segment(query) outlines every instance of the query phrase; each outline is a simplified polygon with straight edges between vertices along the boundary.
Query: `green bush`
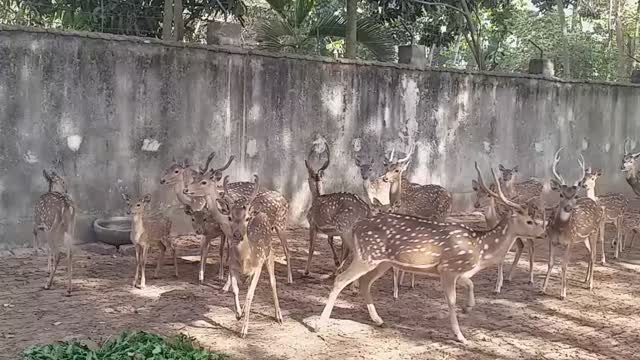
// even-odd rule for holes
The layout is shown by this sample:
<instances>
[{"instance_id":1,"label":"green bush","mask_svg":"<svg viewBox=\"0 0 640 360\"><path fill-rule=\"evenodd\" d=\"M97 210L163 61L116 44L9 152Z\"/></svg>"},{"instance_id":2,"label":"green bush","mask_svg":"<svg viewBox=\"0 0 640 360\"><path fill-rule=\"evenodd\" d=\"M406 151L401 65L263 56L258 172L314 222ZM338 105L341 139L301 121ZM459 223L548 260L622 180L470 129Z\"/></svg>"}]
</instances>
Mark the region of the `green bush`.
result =
<instances>
[{"instance_id":1,"label":"green bush","mask_svg":"<svg viewBox=\"0 0 640 360\"><path fill-rule=\"evenodd\" d=\"M156 360L226 360L231 358L227 355L220 353L213 353L200 347L193 338L181 334L170 339L166 339L160 336L140 331L141 332L123 332L115 338L104 343L100 349L92 350L78 342L66 342L53 344L32 346L23 352L22 360Z\"/></svg>"}]
</instances>

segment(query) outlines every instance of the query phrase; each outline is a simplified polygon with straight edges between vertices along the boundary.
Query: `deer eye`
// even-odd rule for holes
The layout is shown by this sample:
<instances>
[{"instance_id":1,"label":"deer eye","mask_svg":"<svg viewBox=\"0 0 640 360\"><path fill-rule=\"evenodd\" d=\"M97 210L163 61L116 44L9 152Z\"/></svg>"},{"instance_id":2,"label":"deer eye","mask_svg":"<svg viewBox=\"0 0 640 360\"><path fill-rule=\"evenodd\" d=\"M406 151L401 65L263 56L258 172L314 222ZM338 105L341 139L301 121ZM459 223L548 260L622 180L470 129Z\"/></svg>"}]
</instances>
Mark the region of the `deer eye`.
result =
<instances>
[{"instance_id":1,"label":"deer eye","mask_svg":"<svg viewBox=\"0 0 640 360\"><path fill-rule=\"evenodd\" d=\"M399 171L399 169L397 169L393 172L398 173Z\"/></svg>"},{"instance_id":2,"label":"deer eye","mask_svg":"<svg viewBox=\"0 0 640 360\"><path fill-rule=\"evenodd\" d=\"M179 170L175 170L174 173L177 174L179 173Z\"/></svg>"},{"instance_id":3,"label":"deer eye","mask_svg":"<svg viewBox=\"0 0 640 360\"><path fill-rule=\"evenodd\" d=\"M529 225L533 225L533 221L532 220L528 220L526 223Z\"/></svg>"},{"instance_id":4,"label":"deer eye","mask_svg":"<svg viewBox=\"0 0 640 360\"><path fill-rule=\"evenodd\" d=\"M202 180L204 181L201 181L201 185L207 185L207 181L206 180Z\"/></svg>"},{"instance_id":5,"label":"deer eye","mask_svg":"<svg viewBox=\"0 0 640 360\"><path fill-rule=\"evenodd\" d=\"M140 207L140 204L136 204L136 207Z\"/></svg>"}]
</instances>

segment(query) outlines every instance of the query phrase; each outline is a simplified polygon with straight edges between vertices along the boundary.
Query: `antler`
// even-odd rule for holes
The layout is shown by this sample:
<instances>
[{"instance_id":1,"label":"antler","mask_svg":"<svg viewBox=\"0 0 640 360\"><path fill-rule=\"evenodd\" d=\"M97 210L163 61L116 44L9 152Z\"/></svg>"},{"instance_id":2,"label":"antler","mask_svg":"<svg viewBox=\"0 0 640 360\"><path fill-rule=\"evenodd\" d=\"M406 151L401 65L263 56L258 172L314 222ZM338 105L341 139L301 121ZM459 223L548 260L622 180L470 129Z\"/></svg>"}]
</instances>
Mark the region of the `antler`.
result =
<instances>
[{"instance_id":1,"label":"antler","mask_svg":"<svg viewBox=\"0 0 640 360\"><path fill-rule=\"evenodd\" d=\"M259 176L256 174L254 177L255 186L250 198L249 199L249 204L252 203L255 198L258 194L259 190Z\"/></svg>"},{"instance_id":2,"label":"antler","mask_svg":"<svg viewBox=\"0 0 640 360\"><path fill-rule=\"evenodd\" d=\"M558 164L560 160L560 156L559 155L563 147L560 147L557 151L554 156L554 160L553 164L552 169L554 175L561 184L566 184L564 179L559 174L557 171L557 164Z\"/></svg>"},{"instance_id":3,"label":"antler","mask_svg":"<svg viewBox=\"0 0 640 360\"><path fill-rule=\"evenodd\" d=\"M476 160L474 165L478 176L478 181L482 189L486 192L493 197L498 199L505 205L513 208L520 211L524 211L524 209L521 205L514 202L510 200L506 197L502 191L498 178L493 168L492 167L491 171L493 178L497 191L497 193L493 191L488 187L486 185L480 172L479 167Z\"/></svg>"},{"instance_id":4,"label":"antler","mask_svg":"<svg viewBox=\"0 0 640 360\"><path fill-rule=\"evenodd\" d=\"M326 170L330 163L330 152L328 143L325 140L325 151L327 158L325 162L318 171L322 171Z\"/></svg>"},{"instance_id":5,"label":"antler","mask_svg":"<svg viewBox=\"0 0 640 360\"><path fill-rule=\"evenodd\" d=\"M584 158L582 154L580 154L580 156L577 161L580 166L582 171L582 175L580 176L579 180L575 182L575 185L578 185L586 175L587 174L585 166Z\"/></svg>"},{"instance_id":6,"label":"antler","mask_svg":"<svg viewBox=\"0 0 640 360\"><path fill-rule=\"evenodd\" d=\"M209 167L210 163L215 156L215 151L212 151L207 158L206 162L204 167L199 167L199 170L201 174L205 174L207 171Z\"/></svg>"},{"instance_id":7,"label":"antler","mask_svg":"<svg viewBox=\"0 0 640 360\"><path fill-rule=\"evenodd\" d=\"M234 159L235 158L234 155L231 155L228 160L227 163L220 168L213 170L213 172L219 171L223 171L227 169L228 169L229 165L230 166Z\"/></svg>"},{"instance_id":8,"label":"antler","mask_svg":"<svg viewBox=\"0 0 640 360\"><path fill-rule=\"evenodd\" d=\"M415 148L415 147L416 146L412 145L409 150L409 151L405 157L406 158L400 159L396 162L401 163L408 161L412 155Z\"/></svg>"},{"instance_id":9,"label":"antler","mask_svg":"<svg viewBox=\"0 0 640 360\"><path fill-rule=\"evenodd\" d=\"M624 148L624 154L626 155L630 153L631 152L630 143L630 139L628 138L625 139Z\"/></svg>"}]
</instances>

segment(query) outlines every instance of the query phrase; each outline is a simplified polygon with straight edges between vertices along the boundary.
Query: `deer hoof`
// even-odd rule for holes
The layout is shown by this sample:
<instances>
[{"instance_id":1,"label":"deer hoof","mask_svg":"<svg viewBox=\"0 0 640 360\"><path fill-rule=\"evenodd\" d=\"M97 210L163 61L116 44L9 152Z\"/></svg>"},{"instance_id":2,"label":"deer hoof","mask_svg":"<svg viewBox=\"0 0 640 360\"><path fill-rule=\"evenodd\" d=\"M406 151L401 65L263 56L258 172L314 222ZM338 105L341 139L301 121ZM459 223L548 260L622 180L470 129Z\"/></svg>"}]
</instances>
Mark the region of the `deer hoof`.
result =
<instances>
[{"instance_id":1,"label":"deer hoof","mask_svg":"<svg viewBox=\"0 0 640 360\"><path fill-rule=\"evenodd\" d=\"M44 285L43 289L45 290L49 290L50 289L50 285L49 284L45 284L47 285Z\"/></svg>"},{"instance_id":2,"label":"deer hoof","mask_svg":"<svg viewBox=\"0 0 640 360\"><path fill-rule=\"evenodd\" d=\"M473 308L469 306L464 307L462 309L463 313L467 314L471 312Z\"/></svg>"},{"instance_id":3,"label":"deer hoof","mask_svg":"<svg viewBox=\"0 0 640 360\"><path fill-rule=\"evenodd\" d=\"M65 297L71 297L71 291L67 291L65 294Z\"/></svg>"}]
</instances>

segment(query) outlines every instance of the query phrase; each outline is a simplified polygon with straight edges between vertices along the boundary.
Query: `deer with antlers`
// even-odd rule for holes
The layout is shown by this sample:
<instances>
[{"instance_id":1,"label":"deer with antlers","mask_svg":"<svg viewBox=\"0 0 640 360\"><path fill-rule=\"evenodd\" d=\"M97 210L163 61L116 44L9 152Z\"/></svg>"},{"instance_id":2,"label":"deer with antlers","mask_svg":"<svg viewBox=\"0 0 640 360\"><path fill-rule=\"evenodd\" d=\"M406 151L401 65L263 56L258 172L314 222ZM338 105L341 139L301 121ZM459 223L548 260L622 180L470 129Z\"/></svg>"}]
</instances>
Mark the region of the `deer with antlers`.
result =
<instances>
[{"instance_id":1,"label":"deer with antlers","mask_svg":"<svg viewBox=\"0 0 640 360\"><path fill-rule=\"evenodd\" d=\"M381 204L389 204L389 183L384 181L383 180L382 176L376 176L374 159L370 159L363 160L359 156L355 158L355 164L359 169L363 184L364 192L369 203L369 205L373 205L374 198L378 200Z\"/></svg>"},{"instance_id":2,"label":"deer with antlers","mask_svg":"<svg viewBox=\"0 0 640 360\"><path fill-rule=\"evenodd\" d=\"M191 183L196 175L211 172L211 175L219 181L222 179L223 171L227 170L234 160L234 156L230 156L227 162L222 167L209 170L209 165L215 156L215 152L211 152L207 158L204 167L200 167L196 170L191 165L189 159L185 159L183 162L179 163L173 160L173 164L166 169L160 181L161 184L169 186L175 194L177 199L184 207L185 214L190 216L195 233L201 236L199 283L204 284L204 275L206 267L206 260L210 245L213 239L220 238L219 256L220 254L219 272L218 276L220 280L224 280L224 263L222 260L224 255L225 241L225 236L219 225L214 221L202 222L207 215L206 202L204 197L189 197L183 192L187 185ZM242 196L246 197L250 195L252 190L251 186L241 183L230 184L230 193L234 196ZM199 234L197 230L201 230Z\"/></svg>"},{"instance_id":3,"label":"deer with antlers","mask_svg":"<svg viewBox=\"0 0 640 360\"><path fill-rule=\"evenodd\" d=\"M61 257L60 254L61 250L66 250L67 260L67 296L71 295L72 289L72 277L73 267L72 256L75 231L77 209L73 201L68 195L64 180L54 171L48 172L43 169L43 174L48 184L48 192L39 197L34 207L33 243L36 254L38 246L38 234L45 235L48 255L48 265L49 277L43 289L50 289Z\"/></svg>"},{"instance_id":4,"label":"deer with antlers","mask_svg":"<svg viewBox=\"0 0 640 360\"><path fill-rule=\"evenodd\" d=\"M471 277L481 270L500 261L518 236L529 237L544 236L544 226L530 216L525 205L518 204L508 199L503 193L498 184L496 193L486 187L476 162L475 166L481 186L490 194L509 207L511 214L503 219L497 226L487 231L477 231L460 224L433 221L415 216L383 212L360 221L353 227L354 259L347 269L336 277L333 287L316 327L319 331L328 320L335 302L342 289L352 281L359 280L359 289L367 305L370 318L378 325L382 325L383 321L377 314L370 291L371 285L391 267L397 267L406 271L435 275L440 277L448 307L451 327L458 341L467 343L459 327L456 311L456 285L459 280L467 288L467 303L464 310L469 311L475 305L474 286ZM492 171L495 182L498 183L496 173Z\"/></svg>"},{"instance_id":5,"label":"deer with antlers","mask_svg":"<svg viewBox=\"0 0 640 360\"><path fill-rule=\"evenodd\" d=\"M620 193L607 193L596 197L595 189L597 180L602 176L603 172L601 169L593 169L588 166L583 178L580 182L580 186L586 191L587 197L593 200L598 204L604 207L605 224L610 223L616 227L616 235L612 243L614 247L614 258L619 258L619 252L622 251L624 231L623 227L624 215L629 204L627 197ZM602 253L601 258L601 263L606 265L605 248L604 240L601 244Z\"/></svg>"},{"instance_id":6,"label":"deer with antlers","mask_svg":"<svg viewBox=\"0 0 640 360\"><path fill-rule=\"evenodd\" d=\"M133 287L146 288L146 282L145 271L149 249L156 246L160 248L160 254L157 261L154 277L158 277L160 268L164 259L164 255L167 249L171 251L174 265L175 275L178 278L178 270L177 257L175 247L170 238L170 232L172 223L169 218L159 213L151 213L147 211L148 206L151 200L151 194L146 194L141 198L132 201L129 195L123 194L122 196L126 203L127 207L127 214L132 216L132 228L130 234L130 238L135 247L136 259L136 269L133 283Z\"/></svg>"},{"instance_id":7,"label":"deer with antlers","mask_svg":"<svg viewBox=\"0 0 640 360\"><path fill-rule=\"evenodd\" d=\"M394 161L394 157L395 149L393 149L389 158L385 160L385 173L382 178L384 182L389 183L389 201L393 204L398 204L396 212L402 214L417 216L426 219L436 221L444 221L450 212L452 204L452 196L444 187L432 184L422 185L410 182L406 175L406 171L409 165L413 150L413 146L407 155L403 158ZM404 272L400 272L400 278L398 281L398 270L394 269L393 274L394 298L397 299L398 289L398 285L403 283ZM415 274L412 274L411 281L411 287L415 287Z\"/></svg>"},{"instance_id":8,"label":"deer with antlers","mask_svg":"<svg viewBox=\"0 0 640 360\"><path fill-rule=\"evenodd\" d=\"M252 206L255 211L264 212L269 219L272 229L280 239L287 262L288 282L289 284L293 283L290 255L287 240L285 235L289 205L286 199L281 193L271 190L260 190L258 194L253 199ZM228 218L220 212L216 204L217 200L220 198L218 184L220 180L215 172L197 173L192 182L185 188L183 192L190 197L205 197L207 210L213 220L219 224L223 232L228 239L231 235L230 228L224 224L227 222ZM228 195L233 198L233 188L241 188L246 190L246 186L255 186L255 184L250 182L235 182L227 185ZM230 284L229 277L223 289L227 291ZM245 197L241 195L239 197Z\"/></svg>"},{"instance_id":9,"label":"deer with antlers","mask_svg":"<svg viewBox=\"0 0 640 360\"><path fill-rule=\"evenodd\" d=\"M624 146L624 154L622 159L622 163L621 170L624 174L627 182L633 191L636 195L640 196L640 174L639 176L640 169L637 168L636 161L639 156L640 158L640 152L636 153L633 153L631 148L629 139L626 139Z\"/></svg>"},{"instance_id":10,"label":"deer with antlers","mask_svg":"<svg viewBox=\"0 0 640 360\"><path fill-rule=\"evenodd\" d=\"M509 213L509 209L499 203L488 193L482 188L476 180L472 180L472 188L476 195L474 206L477 209L484 208L483 213L485 217L486 227L493 228ZM526 243L529 255L529 284L533 286L534 272L533 274L534 256L534 239L530 238L525 239L518 237L515 242L516 246L516 253L512 264L507 274L507 282L512 280L513 271L517 265L521 256ZM503 263L501 260L498 264L498 275L493 293L500 293L503 283ZM522 202L527 204L532 217L537 218L540 214L537 200ZM491 184L489 189L496 191L496 184ZM521 199L517 197L510 200L517 201ZM541 219L544 221L544 214ZM504 186L502 182L500 187Z\"/></svg>"},{"instance_id":11,"label":"deer with antlers","mask_svg":"<svg viewBox=\"0 0 640 360\"><path fill-rule=\"evenodd\" d=\"M304 160L308 175L308 183L313 203L307 213L307 219L309 223L309 248L308 259L304 274L308 276L314 251L316 238L318 233L327 235L329 244L333 254L334 262L337 268L345 260L351 247L350 238L348 234L354 224L361 218L368 216L370 209L369 205L356 195L343 192L325 194L323 190L323 176L330 163L330 154L329 145L325 143L325 152L326 158L322 166L318 170L313 169L308 160ZM337 256L333 240L336 235L342 238L342 257ZM313 148L309 154L309 158L313 152Z\"/></svg>"},{"instance_id":12,"label":"deer with antlers","mask_svg":"<svg viewBox=\"0 0 640 360\"><path fill-rule=\"evenodd\" d=\"M583 179L586 171L582 154L578 160L583 175L572 185L567 185L563 177L558 173L557 168L560 158L561 146L555 154L552 170L556 179L551 179L551 189L559 193L561 200L555 209L546 231L549 242L549 260L547 272L541 291L545 292L549 281L551 272L555 264L555 253L559 250L565 250L562 262L561 291L560 299L566 298L567 281L566 276L572 248L575 243L582 241L589 253L588 269L585 281L588 285L589 289L593 289L593 275L595 262L596 246L599 237L604 238L604 208L588 197L576 197L581 179Z\"/></svg>"}]
</instances>

